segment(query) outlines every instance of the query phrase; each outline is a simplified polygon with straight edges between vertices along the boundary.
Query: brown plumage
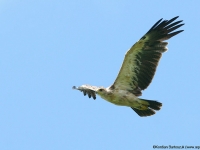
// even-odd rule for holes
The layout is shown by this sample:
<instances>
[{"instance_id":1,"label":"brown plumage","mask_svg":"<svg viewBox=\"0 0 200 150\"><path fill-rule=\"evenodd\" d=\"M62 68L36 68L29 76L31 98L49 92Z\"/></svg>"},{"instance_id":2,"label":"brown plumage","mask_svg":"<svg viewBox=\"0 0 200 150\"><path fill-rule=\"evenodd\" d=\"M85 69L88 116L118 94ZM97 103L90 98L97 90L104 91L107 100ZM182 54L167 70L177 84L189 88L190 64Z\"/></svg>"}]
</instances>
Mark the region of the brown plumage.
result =
<instances>
[{"instance_id":1,"label":"brown plumage","mask_svg":"<svg viewBox=\"0 0 200 150\"><path fill-rule=\"evenodd\" d=\"M178 17L178 16L168 20L161 21L162 19L156 22L146 34L128 50L125 56L123 63L116 79L112 85L108 88L98 87L87 85L83 85L78 88L74 86L73 88L81 91L86 95L86 94L96 100L96 93L104 99L114 104L122 106L126 106L130 107L140 116L149 116L155 114L155 110L160 110L162 103L152 100L148 100L137 98L142 95L141 91L147 88L151 82L154 76L159 61L161 57L163 52L167 51L167 47L166 47L168 43L164 41L182 32L184 30L174 31L185 24L181 24L182 20L174 22Z\"/></svg>"}]
</instances>

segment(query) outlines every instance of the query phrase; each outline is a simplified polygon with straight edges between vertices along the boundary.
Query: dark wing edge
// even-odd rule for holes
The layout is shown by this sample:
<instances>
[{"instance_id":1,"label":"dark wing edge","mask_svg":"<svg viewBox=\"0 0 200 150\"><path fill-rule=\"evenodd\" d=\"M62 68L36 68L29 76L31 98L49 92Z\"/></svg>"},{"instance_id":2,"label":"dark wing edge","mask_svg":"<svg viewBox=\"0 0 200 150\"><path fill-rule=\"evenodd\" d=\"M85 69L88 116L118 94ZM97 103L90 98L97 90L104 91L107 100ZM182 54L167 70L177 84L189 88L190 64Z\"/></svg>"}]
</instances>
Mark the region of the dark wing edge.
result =
<instances>
[{"instance_id":1,"label":"dark wing edge","mask_svg":"<svg viewBox=\"0 0 200 150\"><path fill-rule=\"evenodd\" d=\"M174 22L172 21L174 21L180 16L177 16L169 20L165 20L161 21L163 20L161 19L154 24L150 29L140 40L147 38L145 37L149 37L148 39L150 43L152 43L156 42L155 44L159 44L156 41L158 41L162 42L169 39L174 36L184 31L185 30L181 30L173 32L175 30L179 28L184 25L184 23L180 24L183 20L178 21Z\"/></svg>"},{"instance_id":2,"label":"dark wing edge","mask_svg":"<svg viewBox=\"0 0 200 150\"><path fill-rule=\"evenodd\" d=\"M78 87L74 86L71 88L74 89L81 91L81 93L82 91L85 97L87 94L90 99L92 97L95 101L96 97L96 92L98 88L99 87L87 85L83 85Z\"/></svg>"},{"instance_id":3,"label":"dark wing edge","mask_svg":"<svg viewBox=\"0 0 200 150\"><path fill-rule=\"evenodd\" d=\"M182 20L174 22L178 17L178 16L168 20L163 20L161 19L155 23L145 35L137 42L132 46L130 50L126 53L125 58L119 73L113 85L111 86L116 87L120 87L130 89L134 90L133 91L133 92L137 89L143 90L147 88L151 82L154 76L159 61L161 57L163 52L167 51L167 47L166 46L168 43L164 41L169 39L174 36L184 31L185 30L173 31L184 25L183 22L181 25ZM130 75L127 79L127 74L131 74ZM124 85L119 85L122 84Z\"/></svg>"},{"instance_id":4,"label":"dark wing edge","mask_svg":"<svg viewBox=\"0 0 200 150\"><path fill-rule=\"evenodd\" d=\"M184 31L185 30L181 30L173 32L175 30L184 25L185 24L179 24L183 21L182 20L174 22L178 17L178 16L168 20L163 20L161 19L152 26L152 28L140 39L145 41L145 43L141 52L137 54L137 57L139 62L139 66L140 70L138 70L138 75L137 73L138 81L138 86L143 90L147 88L151 82L155 74L157 67L159 61L161 57L163 52L167 51L167 47L166 47L168 43L163 41L167 40L176 35Z\"/></svg>"}]
</instances>

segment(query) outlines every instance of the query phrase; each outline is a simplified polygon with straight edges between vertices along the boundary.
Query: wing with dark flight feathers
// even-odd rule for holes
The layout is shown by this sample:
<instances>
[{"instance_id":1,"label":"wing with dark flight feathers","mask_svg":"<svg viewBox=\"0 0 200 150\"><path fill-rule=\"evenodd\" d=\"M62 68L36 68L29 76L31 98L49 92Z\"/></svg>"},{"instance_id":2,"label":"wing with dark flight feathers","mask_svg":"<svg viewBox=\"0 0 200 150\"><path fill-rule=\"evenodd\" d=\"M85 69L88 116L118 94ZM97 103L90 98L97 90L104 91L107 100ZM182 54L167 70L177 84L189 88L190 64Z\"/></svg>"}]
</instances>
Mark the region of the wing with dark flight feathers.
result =
<instances>
[{"instance_id":1,"label":"wing with dark flight feathers","mask_svg":"<svg viewBox=\"0 0 200 150\"><path fill-rule=\"evenodd\" d=\"M84 96L88 95L89 99L90 98L92 97L95 101L96 97L96 92L99 88L99 87L87 85L83 85L78 87L74 86L72 88L80 91L83 92Z\"/></svg>"},{"instance_id":2,"label":"wing with dark flight feathers","mask_svg":"<svg viewBox=\"0 0 200 150\"><path fill-rule=\"evenodd\" d=\"M134 44L126 54L122 65L119 73L114 83L111 87L114 88L123 89L135 92L135 89L138 93L139 91L137 90L143 90L147 88L151 82L153 78L159 61L161 57L163 52L167 50L166 44L167 45L168 43L163 41L167 40L183 31L184 30L174 31L180 27L185 24L179 24L183 21L175 21L178 17L178 16L168 20L163 20L161 19L153 25L151 29L137 42Z\"/></svg>"}]
</instances>

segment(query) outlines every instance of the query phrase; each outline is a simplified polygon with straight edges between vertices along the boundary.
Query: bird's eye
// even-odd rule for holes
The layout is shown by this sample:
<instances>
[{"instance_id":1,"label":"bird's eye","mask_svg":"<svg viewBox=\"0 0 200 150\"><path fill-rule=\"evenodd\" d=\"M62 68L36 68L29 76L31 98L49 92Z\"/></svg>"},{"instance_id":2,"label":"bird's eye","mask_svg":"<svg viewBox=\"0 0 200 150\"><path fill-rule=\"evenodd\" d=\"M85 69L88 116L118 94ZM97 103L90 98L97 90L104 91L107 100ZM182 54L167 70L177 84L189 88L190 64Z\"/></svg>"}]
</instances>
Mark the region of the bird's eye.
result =
<instances>
[{"instance_id":1,"label":"bird's eye","mask_svg":"<svg viewBox=\"0 0 200 150\"><path fill-rule=\"evenodd\" d=\"M100 89L98 90L102 92L103 90L104 89Z\"/></svg>"}]
</instances>

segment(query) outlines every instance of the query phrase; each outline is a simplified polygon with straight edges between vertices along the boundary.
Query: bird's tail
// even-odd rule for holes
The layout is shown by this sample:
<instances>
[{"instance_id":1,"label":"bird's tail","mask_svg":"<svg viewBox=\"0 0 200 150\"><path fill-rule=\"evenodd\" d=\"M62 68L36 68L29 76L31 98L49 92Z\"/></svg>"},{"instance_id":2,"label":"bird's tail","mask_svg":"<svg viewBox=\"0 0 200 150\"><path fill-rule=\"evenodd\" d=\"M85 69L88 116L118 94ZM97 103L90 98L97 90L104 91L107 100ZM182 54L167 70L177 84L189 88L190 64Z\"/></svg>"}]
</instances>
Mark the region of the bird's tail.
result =
<instances>
[{"instance_id":1,"label":"bird's tail","mask_svg":"<svg viewBox=\"0 0 200 150\"><path fill-rule=\"evenodd\" d=\"M142 117L146 116L150 116L155 114L155 113L154 109L155 110L157 111L161 109L162 103L155 101L151 100L139 99L138 97L138 103L140 104L139 107L131 107L138 115Z\"/></svg>"}]
</instances>

